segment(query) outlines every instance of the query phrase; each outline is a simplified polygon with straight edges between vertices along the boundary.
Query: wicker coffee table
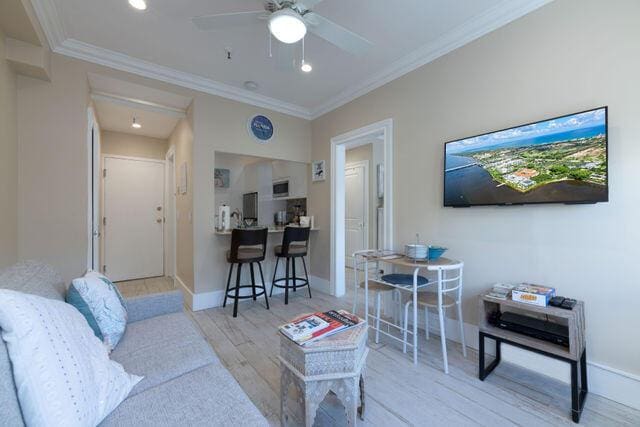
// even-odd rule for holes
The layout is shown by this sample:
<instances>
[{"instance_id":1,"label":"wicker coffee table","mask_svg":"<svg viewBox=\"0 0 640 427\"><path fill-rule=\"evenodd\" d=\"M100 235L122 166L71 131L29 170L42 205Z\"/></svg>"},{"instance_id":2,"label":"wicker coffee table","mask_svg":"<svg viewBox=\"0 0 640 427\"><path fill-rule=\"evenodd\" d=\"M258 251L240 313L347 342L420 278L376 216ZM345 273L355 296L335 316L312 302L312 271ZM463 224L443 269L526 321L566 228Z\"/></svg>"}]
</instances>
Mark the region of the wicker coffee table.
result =
<instances>
[{"instance_id":1,"label":"wicker coffee table","mask_svg":"<svg viewBox=\"0 0 640 427\"><path fill-rule=\"evenodd\" d=\"M366 359L368 353L367 342L367 325L363 324L301 347L283 335L280 340L281 394L281 422L283 426L292 424L293 419L304 418L304 424L309 427L313 425L317 409L329 391L334 392L345 408L349 425L355 426L357 416L364 420L365 397L364 392L364 378ZM292 400L288 392L293 385L298 397L297 401Z\"/></svg>"}]
</instances>

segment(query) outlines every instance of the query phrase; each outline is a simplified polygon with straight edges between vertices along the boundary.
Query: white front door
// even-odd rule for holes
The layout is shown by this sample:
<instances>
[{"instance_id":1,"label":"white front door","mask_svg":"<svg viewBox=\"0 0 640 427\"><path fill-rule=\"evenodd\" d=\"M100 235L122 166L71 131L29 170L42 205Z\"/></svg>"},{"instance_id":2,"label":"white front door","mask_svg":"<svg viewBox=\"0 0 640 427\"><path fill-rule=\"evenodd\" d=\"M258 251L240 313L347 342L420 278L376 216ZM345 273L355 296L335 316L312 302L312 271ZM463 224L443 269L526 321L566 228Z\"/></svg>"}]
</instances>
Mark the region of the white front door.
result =
<instances>
[{"instance_id":1,"label":"white front door","mask_svg":"<svg viewBox=\"0 0 640 427\"><path fill-rule=\"evenodd\" d=\"M104 198L104 261L105 273L112 281L118 281L160 276L164 274L163 226L164 228L164 161L111 157L105 157Z\"/></svg>"},{"instance_id":2,"label":"white front door","mask_svg":"<svg viewBox=\"0 0 640 427\"><path fill-rule=\"evenodd\" d=\"M356 163L346 165L345 172L345 236L346 240L345 244L346 264L349 267L353 266L353 259L351 255L355 252L361 250L368 249L368 184L367 166L366 163Z\"/></svg>"}]
</instances>

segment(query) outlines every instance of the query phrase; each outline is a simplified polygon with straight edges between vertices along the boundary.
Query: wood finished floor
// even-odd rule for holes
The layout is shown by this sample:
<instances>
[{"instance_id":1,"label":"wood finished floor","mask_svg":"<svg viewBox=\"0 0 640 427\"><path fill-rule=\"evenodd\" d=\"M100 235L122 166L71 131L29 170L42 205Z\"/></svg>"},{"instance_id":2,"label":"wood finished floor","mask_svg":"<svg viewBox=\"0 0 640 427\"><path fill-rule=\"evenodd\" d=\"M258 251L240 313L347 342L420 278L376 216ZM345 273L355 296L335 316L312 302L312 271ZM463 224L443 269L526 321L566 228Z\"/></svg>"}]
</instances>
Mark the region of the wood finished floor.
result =
<instances>
[{"instance_id":1,"label":"wood finished floor","mask_svg":"<svg viewBox=\"0 0 640 427\"><path fill-rule=\"evenodd\" d=\"M549 426L574 425L570 419L570 391L568 385L536 374L516 366L503 363L483 382L477 380L477 353L471 349L467 359L463 358L460 345L454 342L448 342L450 375L443 374L439 341L436 337L426 341L421 333L419 344L420 352L418 365L414 367L408 354L404 356L400 345L382 337L379 344L374 343L370 335L366 382L367 404L364 425L379 426L426 425L467 426ZM272 425L279 425L280 382L278 357L279 351L279 336L276 328L289 319L305 312L350 307L352 299L348 296L339 299L316 291L310 300L305 289L294 294L285 307L283 294L270 298L271 310L265 309L263 300L244 302L239 305L239 316L233 319L231 306L189 313L222 361L250 398ZM601 426L640 425L640 412L590 393L587 399L580 426ZM335 396L327 396L316 417L316 426L345 426L343 408ZM154 286L144 282L119 284L124 293L144 293Z\"/></svg>"},{"instance_id":2,"label":"wood finished floor","mask_svg":"<svg viewBox=\"0 0 640 427\"><path fill-rule=\"evenodd\" d=\"M174 281L171 277L154 277L156 278L151 278L117 282L116 284L122 295L125 298L154 293L164 292L176 289Z\"/></svg>"}]
</instances>

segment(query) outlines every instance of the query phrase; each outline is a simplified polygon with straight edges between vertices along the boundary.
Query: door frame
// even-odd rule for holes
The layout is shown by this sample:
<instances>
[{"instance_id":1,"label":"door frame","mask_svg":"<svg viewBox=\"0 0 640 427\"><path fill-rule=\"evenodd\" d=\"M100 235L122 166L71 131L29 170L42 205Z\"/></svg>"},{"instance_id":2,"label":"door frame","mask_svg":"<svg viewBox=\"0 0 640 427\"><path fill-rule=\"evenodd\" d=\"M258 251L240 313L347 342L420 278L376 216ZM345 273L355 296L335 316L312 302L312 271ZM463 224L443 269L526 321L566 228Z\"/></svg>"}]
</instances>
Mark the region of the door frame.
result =
<instances>
[{"instance_id":1,"label":"door frame","mask_svg":"<svg viewBox=\"0 0 640 427\"><path fill-rule=\"evenodd\" d=\"M165 181L163 181L164 186L166 187L166 169L167 169L165 160L141 157L128 156L109 154L103 154L101 157L103 171L106 170L106 164L105 159L110 158L124 160L143 161L148 162L159 163L163 165L165 172ZM105 182L106 174L103 173L100 180L102 189L101 194L101 205L102 207L100 220L100 224L104 224L105 202L106 187ZM165 256L166 252L165 241L165 235L166 223L163 222L162 245L163 243L163 275L166 274ZM104 249L106 246L106 227L102 227L101 240L101 245ZM166 188L163 188L163 215L166 214ZM102 263L106 262L106 250L102 249ZM103 265L101 266L101 272Z\"/></svg>"},{"instance_id":2,"label":"door frame","mask_svg":"<svg viewBox=\"0 0 640 427\"><path fill-rule=\"evenodd\" d=\"M345 206L344 199L345 187L344 172L346 161L346 150L372 142L363 139L369 137L373 137L381 134L384 146L384 165L385 169L384 180L384 218L383 249L393 249L393 120L389 118L348 132L331 138L331 166L334 173L331 173L331 211L330 234L330 259L331 293L336 296L342 296L346 293L345 278Z\"/></svg>"},{"instance_id":3,"label":"door frame","mask_svg":"<svg viewBox=\"0 0 640 427\"><path fill-rule=\"evenodd\" d=\"M176 159L175 146L171 145L165 156L165 175L164 226L164 258L165 262L164 269L165 276L170 276L175 279L177 272L177 256L176 252L177 248L176 239L177 235L176 231L177 227L176 208L176 166L175 161ZM172 242L171 248L167 244L168 240Z\"/></svg>"},{"instance_id":4,"label":"door frame","mask_svg":"<svg viewBox=\"0 0 640 427\"><path fill-rule=\"evenodd\" d=\"M365 249L368 249L370 244L369 239L370 228L369 224L370 218L369 219L370 200L369 195L370 189L369 160L361 160L345 164L345 175L346 173L346 169L352 168L363 167L364 171L364 195L363 199L364 207L363 224L364 222L364 237L365 235L364 243ZM346 206L345 208L345 220L346 218ZM345 188L345 197L346 195L346 186Z\"/></svg>"},{"instance_id":5,"label":"door frame","mask_svg":"<svg viewBox=\"0 0 640 427\"><path fill-rule=\"evenodd\" d=\"M88 191L87 208L87 270L93 270L100 271L101 255L101 204L102 202L100 194L101 178L101 152L100 129L93 106L89 106L87 110L87 187Z\"/></svg>"}]
</instances>

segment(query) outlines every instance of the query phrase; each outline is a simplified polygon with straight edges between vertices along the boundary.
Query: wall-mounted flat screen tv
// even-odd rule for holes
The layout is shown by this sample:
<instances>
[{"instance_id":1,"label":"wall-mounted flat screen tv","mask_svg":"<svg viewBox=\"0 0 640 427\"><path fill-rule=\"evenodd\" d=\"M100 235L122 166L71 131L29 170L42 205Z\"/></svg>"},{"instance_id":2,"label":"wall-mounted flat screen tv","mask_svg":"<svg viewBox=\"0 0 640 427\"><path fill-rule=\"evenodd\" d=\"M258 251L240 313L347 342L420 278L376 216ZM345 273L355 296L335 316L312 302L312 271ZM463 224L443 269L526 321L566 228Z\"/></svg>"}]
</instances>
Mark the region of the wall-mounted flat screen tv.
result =
<instances>
[{"instance_id":1,"label":"wall-mounted flat screen tv","mask_svg":"<svg viewBox=\"0 0 640 427\"><path fill-rule=\"evenodd\" d=\"M595 203L608 201L608 166L607 149L608 145L607 106L591 110L445 143L444 206L461 207L484 205L503 205L545 203Z\"/></svg>"}]
</instances>

